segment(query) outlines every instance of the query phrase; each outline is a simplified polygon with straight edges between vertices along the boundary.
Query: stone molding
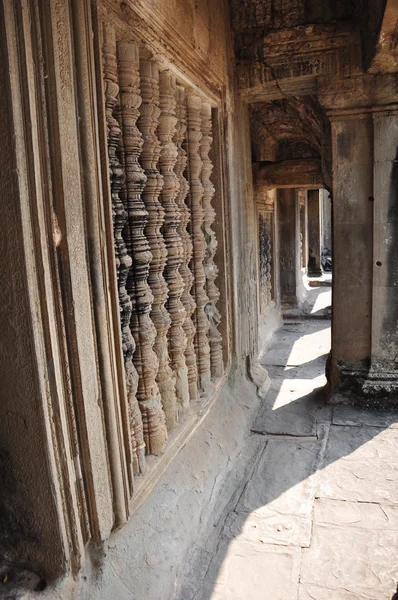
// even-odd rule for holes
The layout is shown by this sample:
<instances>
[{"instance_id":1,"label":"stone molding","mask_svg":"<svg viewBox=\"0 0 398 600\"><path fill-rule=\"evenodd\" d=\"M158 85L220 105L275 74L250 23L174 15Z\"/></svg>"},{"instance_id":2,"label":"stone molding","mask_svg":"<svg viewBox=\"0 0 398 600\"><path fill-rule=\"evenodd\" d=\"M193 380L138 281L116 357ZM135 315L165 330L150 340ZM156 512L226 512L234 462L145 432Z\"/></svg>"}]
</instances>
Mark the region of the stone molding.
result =
<instances>
[{"instance_id":1,"label":"stone molding","mask_svg":"<svg viewBox=\"0 0 398 600\"><path fill-rule=\"evenodd\" d=\"M210 68L208 62L189 46L178 32L171 25L161 20L156 12L148 4L145 0L131 0L121 3L116 0L98 0L97 6L103 20L111 20L120 37L132 34L136 36L136 41L140 40L153 51L154 55L161 57L165 67L174 73L183 84L189 87L193 86L200 91L212 103L218 102L225 82Z\"/></svg>"}]
</instances>

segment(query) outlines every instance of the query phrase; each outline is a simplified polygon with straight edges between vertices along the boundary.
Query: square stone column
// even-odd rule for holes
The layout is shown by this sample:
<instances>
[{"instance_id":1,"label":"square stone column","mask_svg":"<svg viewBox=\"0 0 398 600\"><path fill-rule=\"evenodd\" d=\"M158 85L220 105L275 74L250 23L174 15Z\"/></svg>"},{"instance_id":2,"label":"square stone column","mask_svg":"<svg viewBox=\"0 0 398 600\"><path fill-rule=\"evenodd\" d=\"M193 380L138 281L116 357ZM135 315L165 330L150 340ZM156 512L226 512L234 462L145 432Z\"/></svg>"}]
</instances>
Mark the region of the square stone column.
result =
<instances>
[{"instance_id":1,"label":"square stone column","mask_svg":"<svg viewBox=\"0 0 398 600\"><path fill-rule=\"evenodd\" d=\"M362 396L362 383L368 372L371 352L372 293L373 251L372 246L373 224L373 128L372 113L367 109L350 110L329 112L332 128L333 174L333 231L332 336L331 381L333 390L338 393L349 394L353 400ZM341 401L337 394L336 401Z\"/></svg>"},{"instance_id":2,"label":"square stone column","mask_svg":"<svg viewBox=\"0 0 398 600\"><path fill-rule=\"evenodd\" d=\"M321 225L320 202L320 196L321 190L317 189L312 190L308 190L308 200L307 204L308 218L308 250L309 254L308 261L308 276L313 277L318 277L322 275L321 262Z\"/></svg>"},{"instance_id":3,"label":"square stone column","mask_svg":"<svg viewBox=\"0 0 398 600\"><path fill-rule=\"evenodd\" d=\"M294 307L300 305L303 298L301 275L300 236L300 228L299 207L296 198L296 189L284 188L277 191L278 218L279 246L279 262L281 299L282 307Z\"/></svg>"},{"instance_id":4,"label":"square stone column","mask_svg":"<svg viewBox=\"0 0 398 600\"><path fill-rule=\"evenodd\" d=\"M383 406L398 404L398 105L387 107L373 108L374 142L374 190L372 202L373 216L372 305L371 350L371 364L367 379L364 385L364 392L370 404Z\"/></svg>"}]
</instances>

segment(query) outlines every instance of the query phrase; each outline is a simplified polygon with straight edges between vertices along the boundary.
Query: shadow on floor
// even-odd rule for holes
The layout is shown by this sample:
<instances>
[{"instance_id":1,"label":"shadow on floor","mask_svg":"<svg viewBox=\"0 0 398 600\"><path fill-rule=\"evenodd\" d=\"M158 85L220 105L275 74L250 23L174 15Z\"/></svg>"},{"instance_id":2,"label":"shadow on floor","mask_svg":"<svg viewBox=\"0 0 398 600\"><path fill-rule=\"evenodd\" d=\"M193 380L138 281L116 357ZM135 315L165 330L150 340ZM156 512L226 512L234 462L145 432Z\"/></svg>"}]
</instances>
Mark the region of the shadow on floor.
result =
<instances>
[{"instance_id":1,"label":"shadow on floor","mask_svg":"<svg viewBox=\"0 0 398 600\"><path fill-rule=\"evenodd\" d=\"M398 413L372 413L346 407L332 407L326 404L327 393L322 375L328 352L305 360L293 351L296 340L315 337L330 326L327 321L304 324L286 322L282 343L276 342L263 359L272 379L272 386L255 419L242 456L242 475L240 483L230 495L221 519L210 526L211 531L194 547L186 562L192 566L184 576L176 598L181 600L259 600L297 598L328 598L350 600L358 598L389 600L396 587L396 579L391 573L381 576L383 588L373 596L371 574L378 566L365 569L358 582L353 579L347 562L347 575L341 568L331 569L335 552L355 552L360 522L369 528L369 515L379 504L388 521L394 517L398 528L398 513L391 516L386 507L396 503L395 485L390 473L381 474L389 460L394 460L398 430L392 442L385 432L398 421ZM382 564L388 563L389 547L380 550L381 541L375 549ZM338 540L347 525L343 519L348 519L347 539ZM368 444L379 437L379 451ZM315 502L317 523L314 535L313 515ZM356 511L355 518L346 515L348 509ZM354 557L362 567L363 556ZM315 534L316 542L312 548L311 540ZM370 522L377 523L378 513ZM341 594L335 586L342 586Z\"/></svg>"}]
</instances>

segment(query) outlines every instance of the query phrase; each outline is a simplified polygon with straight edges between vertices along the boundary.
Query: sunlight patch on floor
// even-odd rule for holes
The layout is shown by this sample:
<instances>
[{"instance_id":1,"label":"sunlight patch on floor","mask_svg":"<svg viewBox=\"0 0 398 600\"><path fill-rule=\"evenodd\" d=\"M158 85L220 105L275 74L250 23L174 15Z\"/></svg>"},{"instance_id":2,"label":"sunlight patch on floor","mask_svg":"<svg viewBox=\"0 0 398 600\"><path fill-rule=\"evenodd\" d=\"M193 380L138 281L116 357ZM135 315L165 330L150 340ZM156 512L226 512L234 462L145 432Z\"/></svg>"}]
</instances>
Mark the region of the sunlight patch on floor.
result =
<instances>
[{"instance_id":1,"label":"sunlight patch on floor","mask_svg":"<svg viewBox=\"0 0 398 600\"><path fill-rule=\"evenodd\" d=\"M291 403L291 402L296 401L305 396L316 388L324 386L326 383L326 376L322 374L310 379L286 379L281 383L279 391L274 403L272 410L276 410Z\"/></svg>"},{"instance_id":2,"label":"sunlight patch on floor","mask_svg":"<svg viewBox=\"0 0 398 600\"><path fill-rule=\"evenodd\" d=\"M312 306L311 314L314 314L321 310L331 306L332 300L332 293L331 289L329 289L319 293L317 297L313 307Z\"/></svg>"}]
</instances>

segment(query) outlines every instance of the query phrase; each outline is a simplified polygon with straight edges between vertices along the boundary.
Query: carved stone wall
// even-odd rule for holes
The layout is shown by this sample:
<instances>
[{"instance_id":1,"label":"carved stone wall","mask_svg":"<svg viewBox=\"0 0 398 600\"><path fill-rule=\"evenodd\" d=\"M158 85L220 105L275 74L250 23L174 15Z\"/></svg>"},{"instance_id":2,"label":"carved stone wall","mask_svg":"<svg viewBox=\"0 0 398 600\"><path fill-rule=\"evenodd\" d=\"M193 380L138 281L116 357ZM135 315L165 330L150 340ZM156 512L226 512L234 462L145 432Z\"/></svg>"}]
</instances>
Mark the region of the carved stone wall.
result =
<instances>
[{"instance_id":1,"label":"carved stone wall","mask_svg":"<svg viewBox=\"0 0 398 600\"><path fill-rule=\"evenodd\" d=\"M158 455L166 449L167 433L178 425L179 417L199 395L210 391L210 381L219 379L223 373L222 337L218 329L221 314L217 305L220 297L216 282L218 270L214 261L218 243L212 225L217 215L211 201L216 191L211 180L213 165L209 155L213 139L212 104L180 83L175 75L156 60L148 49L140 49L136 41L127 41L114 26L107 24L102 27L102 53L110 187L111 191L115 265L116 269L129 416L130 442L134 475L144 474L145 468L145 453Z\"/></svg>"},{"instance_id":2,"label":"carved stone wall","mask_svg":"<svg viewBox=\"0 0 398 600\"><path fill-rule=\"evenodd\" d=\"M119 530L143 502L167 467L204 419L204 409L217 399L225 380L220 381L215 395L198 398L200 385L196 364L202 348L196 343L196 297L200 299L203 345L212 345L209 306L213 316L217 307L224 323L228 322L226 285L219 298L214 258L222 278L227 280L224 206L227 170L217 158L214 178L209 153L214 126L211 113L215 109L222 125L231 102L226 62L233 66L224 36L210 35L223 28L228 5L212 2L212 8L171 0L153 3L76 0L42 3L30 0L0 5L0 63L4 92L1 127L6 169L1 176L4 201L3 221L13 225L6 231L2 265L5 278L2 323L5 348L1 370L7 392L1 420L1 461L5 476L6 502L2 502L1 525L12 532L4 547L12 563L46 578L49 586L63 575L74 575L61 592L66 596L102 596L110 559L101 554L101 543ZM198 98L199 144L195 150L206 167L195 174L207 196L198 198L204 215L196 226L187 197L190 191L187 148L187 97L194 91ZM79 579L79 573L95 544L95 554L101 558L101 576L95 567ZM216 208L219 245L214 241L212 202ZM182 510L185 521L199 512L196 504ZM131 541L137 527L122 532ZM199 228L205 243L200 256ZM171 508L166 502L166 530ZM165 15L165 6L179 8ZM154 553L160 556L163 538ZM212 179L218 191L214 202ZM132 551L125 572L132 566ZM165 549L165 560L174 554Z\"/></svg>"}]
</instances>

